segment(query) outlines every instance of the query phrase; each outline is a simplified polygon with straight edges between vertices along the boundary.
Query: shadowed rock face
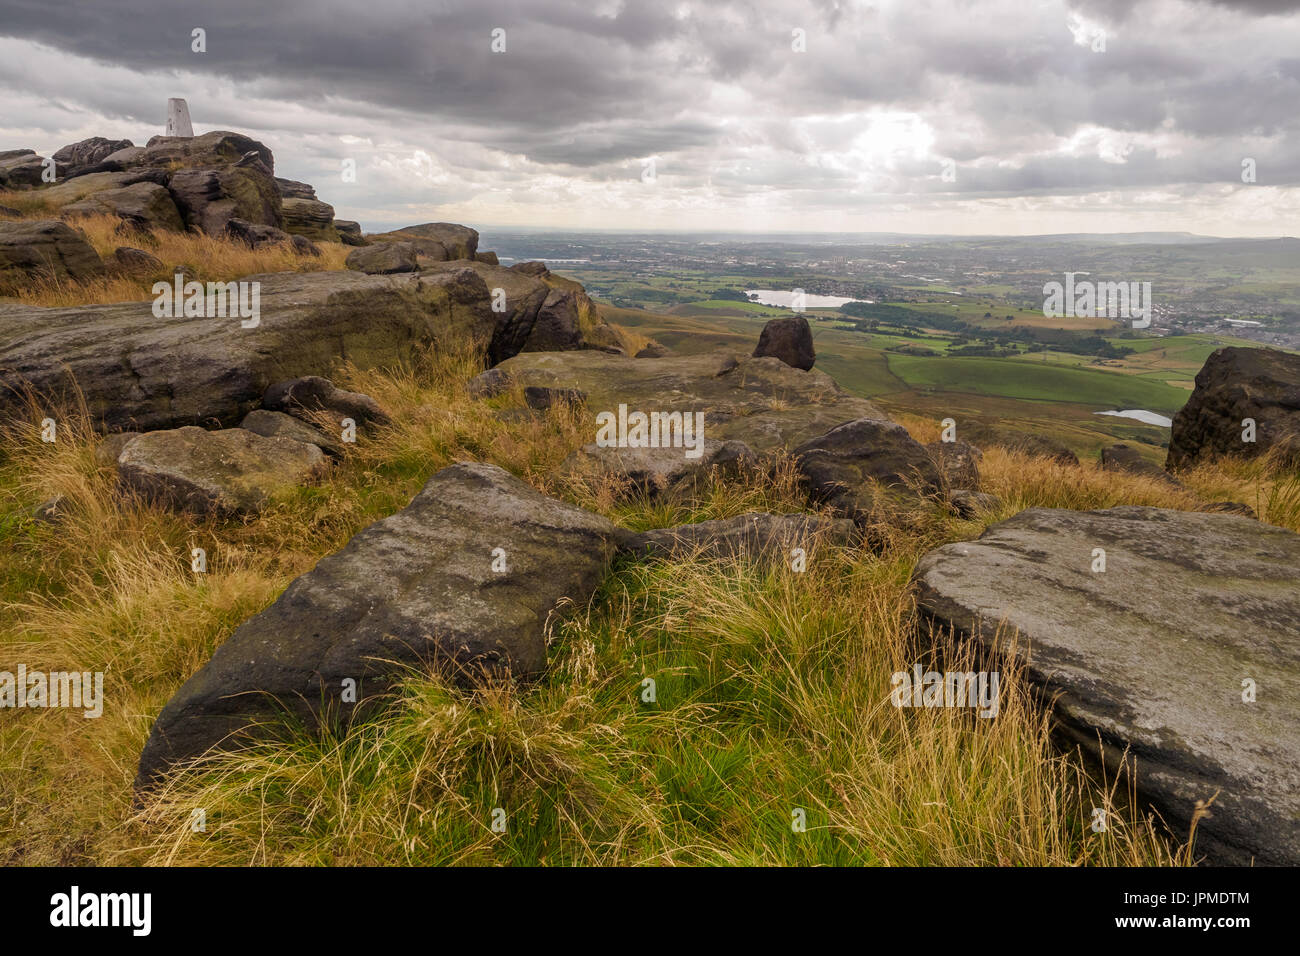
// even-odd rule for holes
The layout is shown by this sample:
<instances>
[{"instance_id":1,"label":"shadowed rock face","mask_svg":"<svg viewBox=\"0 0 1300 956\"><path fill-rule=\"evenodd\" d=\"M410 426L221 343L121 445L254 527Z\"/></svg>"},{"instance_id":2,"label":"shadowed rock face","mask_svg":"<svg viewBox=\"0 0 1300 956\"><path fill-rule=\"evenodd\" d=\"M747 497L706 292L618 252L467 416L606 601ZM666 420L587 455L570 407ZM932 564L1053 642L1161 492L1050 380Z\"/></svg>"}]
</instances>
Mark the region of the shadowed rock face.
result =
<instances>
[{"instance_id":1,"label":"shadowed rock face","mask_svg":"<svg viewBox=\"0 0 1300 956\"><path fill-rule=\"evenodd\" d=\"M811 369L815 361L815 351L810 327L803 315L771 320L765 324L754 352L754 357L769 356L778 358L790 366L805 370Z\"/></svg>"},{"instance_id":2,"label":"shadowed rock face","mask_svg":"<svg viewBox=\"0 0 1300 956\"><path fill-rule=\"evenodd\" d=\"M547 662L544 632L547 616L565 597L581 604L591 597L626 534L602 517L546 497L494 465L460 464L438 471L407 508L362 530L338 553L321 560L314 569L293 582L270 608L242 624L160 712L141 757L136 786L145 786L171 762L198 755L281 707L310 721L353 709L340 699L344 679L357 681L359 702L384 691L411 666L440 666L465 680L506 671L520 678L538 674ZM494 570L495 548L503 550L505 571Z\"/></svg>"},{"instance_id":3,"label":"shadowed rock face","mask_svg":"<svg viewBox=\"0 0 1300 956\"><path fill-rule=\"evenodd\" d=\"M0 222L0 291L28 284L33 277L65 279L91 278L103 272L104 264L93 248L81 234L64 223L51 220Z\"/></svg>"},{"instance_id":4,"label":"shadowed rock face","mask_svg":"<svg viewBox=\"0 0 1300 956\"><path fill-rule=\"evenodd\" d=\"M308 375L327 375L344 358L363 368L406 363L415 360L417 348L436 342L461 342L471 335L490 340L499 317L489 311L487 289L473 272L463 269L430 276L367 276L350 272L288 273L246 277L261 282L261 317L257 328L243 329L238 318L154 317L151 302L50 309L18 306L0 307L0 419L28 414L20 392L24 383L57 400L70 397L69 371L83 392L94 420L110 429L149 430L215 422L234 427L273 383Z\"/></svg>"},{"instance_id":5,"label":"shadowed rock face","mask_svg":"<svg viewBox=\"0 0 1300 956\"><path fill-rule=\"evenodd\" d=\"M1271 349L1227 347L1213 352L1197 375L1195 388L1188 402L1173 418L1166 468L1176 470L1220 456L1252 457L1274 450L1292 464L1300 468L1300 356ZM1256 429L1255 442L1243 441L1243 419L1254 419Z\"/></svg>"},{"instance_id":6,"label":"shadowed rock face","mask_svg":"<svg viewBox=\"0 0 1300 956\"><path fill-rule=\"evenodd\" d=\"M759 454L789 448L847 420L865 417L886 418L870 401L849 394L822 372L797 370L772 357L738 359L726 350L650 361L592 351L522 353L502 363L494 372L523 384L557 388L577 388L587 395L587 409L593 416L601 411L617 412L620 403L643 412L705 412L705 438L742 441Z\"/></svg>"},{"instance_id":7,"label":"shadowed rock face","mask_svg":"<svg viewBox=\"0 0 1300 956\"><path fill-rule=\"evenodd\" d=\"M54 153L52 158L57 162L60 178L75 177L84 170L99 163L111 155L125 149L132 148L134 144L129 140L110 140L103 137L95 136L62 147Z\"/></svg>"},{"instance_id":8,"label":"shadowed rock face","mask_svg":"<svg viewBox=\"0 0 1300 956\"><path fill-rule=\"evenodd\" d=\"M1065 738L1095 755L1100 735L1107 767L1114 773L1126 745L1136 759L1138 793L1158 809L1177 837L1185 840L1196 803L1218 794L1209 817L1198 824L1196 850L1218 864L1300 864L1300 724L1295 713L1300 694L1300 535L1239 517L1136 507L1087 512L1034 508L989 528L977 541L949 544L926 555L915 570L919 607L931 620L977 638L988 649L1001 622L1021 636L1015 651L1027 662L1027 680L1047 699L1056 698L1055 714ZM1106 550L1106 571L1092 572L1093 548ZM1243 703L1243 679L1258 683L1257 700Z\"/></svg>"},{"instance_id":9,"label":"shadowed rock face","mask_svg":"<svg viewBox=\"0 0 1300 956\"><path fill-rule=\"evenodd\" d=\"M132 185L92 193L84 199L63 207L66 215L82 215L113 214L140 229L162 228L174 231L182 231L184 227L178 210L166 188L153 182L138 182Z\"/></svg>"},{"instance_id":10,"label":"shadowed rock face","mask_svg":"<svg viewBox=\"0 0 1300 956\"><path fill-rule=\"evenodd\" d=\"M829 504L845 517L859 519L868 515L879 505L887 503L880 495L880 486L897 489L899 494L934 494L942 488L943 482L939 469L925 448L913 439L902 425L877 419L860 419L839 425L794 449L797 466L813 497Z\"/></svg>"}]
</instances>

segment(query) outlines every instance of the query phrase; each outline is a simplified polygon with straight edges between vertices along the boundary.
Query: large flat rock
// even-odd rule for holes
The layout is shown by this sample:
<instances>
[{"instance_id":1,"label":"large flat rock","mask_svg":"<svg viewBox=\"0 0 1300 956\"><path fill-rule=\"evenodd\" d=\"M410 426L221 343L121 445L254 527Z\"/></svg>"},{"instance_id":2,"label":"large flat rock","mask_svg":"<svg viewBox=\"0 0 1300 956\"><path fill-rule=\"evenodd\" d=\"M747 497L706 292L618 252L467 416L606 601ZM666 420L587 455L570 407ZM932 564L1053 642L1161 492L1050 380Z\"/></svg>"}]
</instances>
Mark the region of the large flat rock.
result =
<instances>
[{"instance_id":1,"label":"large flat rock","mask_svg":"<svg viewBox=\"0 0 1300 956\"><path fill-rule=\"evenodd\" d=\"M705 412L706 438L742 441L756 452L790 449L846 421L863 418L886 419L886 415L865 399L850 395L823 372L798 370L773 357L742 357L723 351L655 359L638 359L595 351L522 353L501 363L497 369L524 385L578 389L587 395L587 408L593 416L601 411L617 412L619 403L643 412Z\"/></svg>"},{"instance_id":2,"label":"large flat rock","mask_svg":"<svg viewBox=\"0 0 1300 956\"><path fill-rule=\"evenodd\" d=\"M437 666L464 680L506 672L523 678L539 674L546 664L545 627L548 616L565 598L581 603L590 598L626 534L602 517L543 495L494 465L464 463L439 470L405 509L362 530L342 549L293 582L270 608L242 624L162 710L141 756L137 785L146 785L171 762L198 755L247 728L259 718L283 709L311 721L333 714L349 715L353 706L343 699L343 681L357 681L357 702L369 701L416 665Z\"/></svg>"},{"instance_id":3,"label":"large flat rock","mask_svg":"<svg viewBox=\"0 0 1300 956\"><path fill-rule=\"evenodd\" d=\"M1019 632L1029 680L1047 699L1056 695L1055 713L1064 735L1095 755L1099 736L1111 771L1126 746L1137 760L1139 794L1157 808L1177 836L1185 840L1196 803L1216 795L1211 816L1198 824L1196 850L1216 863L1297 865L1300 854L1300 535L1242 517L1122 506L1102 511L1031 509L989 528L978 540L944 546L923 557L915 572L921 612L990 646L1000 622ZM1105 549L1106 571L1092 572L1094 548ZM1257 683L1257 700L1243 703L1243 680Z\"/></svg>"},{"instance_id":4,"label":"large flat rock","mask_svg":"<svg viewBox=\"0 0 1300 956\"><path fill-rule=\"evenodd\" d=\"M243 329L239 318L155 317L152 301L66 308L0 307L0 419L28 414L20 392L25 383L55 403L72 399L71 376L84 394L91 416L111 430L148 430L217 423L232 428L273 383L309 375L328 375L344 359L361 368L393 366L410 362L428 344L460 341L473 334L490 341L499 317L490 312L487 287L473 271L459 268L428 276L369 276L351 272L278 273L245 278L260 283L260 324Z\"/></svg>"},{"instance_id":5,"label":"large flat rock","mask_svg":"<svg viewBox=\"0 0 1300 956\"><path fill-rule=\"evenodd\" d=\"M207 431L192 425L177 429L154 431L128 441L116 460L120 484L126 489L176 510L227 516L258 514L276 493L319 477L327 464L319 446L283 436L266 436L242 428Z\"/></svg>"}]
</instances>

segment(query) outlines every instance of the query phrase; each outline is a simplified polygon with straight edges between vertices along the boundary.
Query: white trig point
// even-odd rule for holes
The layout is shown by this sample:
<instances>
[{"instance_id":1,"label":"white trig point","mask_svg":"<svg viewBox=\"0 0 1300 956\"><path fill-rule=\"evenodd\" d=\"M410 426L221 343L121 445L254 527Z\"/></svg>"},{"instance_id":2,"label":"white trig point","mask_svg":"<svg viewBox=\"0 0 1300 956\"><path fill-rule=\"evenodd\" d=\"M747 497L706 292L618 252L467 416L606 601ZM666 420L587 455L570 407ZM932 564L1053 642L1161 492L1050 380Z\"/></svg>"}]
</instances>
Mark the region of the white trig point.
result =
<instances>
[{"instance_id":1,"label":"white trig point","mask_svg":"<svg viewBox=\"0 0 1300 956\"><path fill-rule=\"evenodd\" d=\"M187 103L184 98L169 98L167 113L166 136L183 137L193 137L194 134Z\"/></svg>"}]
</instances>

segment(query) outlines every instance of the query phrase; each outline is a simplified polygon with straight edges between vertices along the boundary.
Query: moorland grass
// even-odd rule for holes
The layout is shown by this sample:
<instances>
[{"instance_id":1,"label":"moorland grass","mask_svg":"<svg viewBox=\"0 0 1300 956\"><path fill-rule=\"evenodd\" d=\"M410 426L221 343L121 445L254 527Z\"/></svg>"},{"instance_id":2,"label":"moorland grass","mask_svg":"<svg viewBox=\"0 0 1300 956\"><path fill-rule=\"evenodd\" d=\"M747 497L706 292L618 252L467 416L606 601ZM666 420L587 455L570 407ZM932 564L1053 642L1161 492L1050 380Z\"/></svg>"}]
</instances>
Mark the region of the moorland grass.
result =
<instances>
[{"instance_id":1,"label":"moorland grass","mask_svg":"<svg viewBox=\"0 0 1300 956\"><path fill-rule=\"evenodd\" d=\"M1095 780L1075 753L1058 753L1017 672L1003 668L1001 711L993 721L946 709L900 711L889 705L889 676L926 647L907 582L919 556L941 542L975 537L987 524L1031 506L1090 508L1137 503L1191 509L1226 497L1251 503L1265 520L1300 531L1300 483L1262 462L1208 464L1183 475L1188 488L988 448L982 464L984 483L1005 505L978 520L959 520L935 508L914 528L875 528L873 552L821 546L806 572L723 560L619 560L591 603L552 616L549 673L538 682L465 691L430 673L410 673L383 714L350 727L308 732L179 768L141 807L132 804L131 781L151 720L179 686L241 622L269 605L287 584L368 524L403 507L436 470L458 459L494 461L547 493L562 495L635 530L760 510L806 510L788 466L711 482L693 498L622 502L605 486L562 482L554 468L591 433L582 411L564 406L530 417L517 390L486 402L469 400L464 383L481 368L474 348L463 353L431 355L420 371L344 371L338 378L384 403L396 424L361 441L321 484L285 495L255 521L222 521L179 515L118 495L111 469L95 464L96 437L82 411L66 410L55 445L41 442L35 417L0 434L0 668L104 671L106 706L99 720L66 710L26 711L0 723L0 860L13 864L736 864L1175 865L1189 862L1184 833L1168 839L1130 801L1131 780ZM61 496L57 523L32 519L34 505ZM939 423L903 416L917 439L937 439ZM1092 807L1110 809L1112 825L1100 835L1089 828ZM195 545L208 551L208 573L192 574L188 554ZM940 637L951 660L971 652ZM504 833L491 828L497 807L505 812ZM195 809L204 810L206 830L192 830Z\"/></svg>"},{"instance_id":2,"label":"moorland grass","mask_svg":"<svg viewBox=\"0 0 1300 956\"><path fill-rule=\"evenodd\" d=\"M103 260L112 267L114 250L123 246L141 248L160 259L162 268L143 274L126 274L111 268L101 275L77 280L52 277L33 279L1 296L0 300L47 307L103 304L153 299L152 286L157 281L171 281L178 271L191 281L226 282L261 273L317 271L341 269L351 247L339 243L317 242L319 256L301 256L284 244L257 248L196 232L181 233L164 230L141 232L124 228L120 219L107 213L73 218L67 224L80 231ZM0 192L0 204L21 209L24 219L46 219L51 215L38 204L39 193Z\"/></svg>"}]
</instances>

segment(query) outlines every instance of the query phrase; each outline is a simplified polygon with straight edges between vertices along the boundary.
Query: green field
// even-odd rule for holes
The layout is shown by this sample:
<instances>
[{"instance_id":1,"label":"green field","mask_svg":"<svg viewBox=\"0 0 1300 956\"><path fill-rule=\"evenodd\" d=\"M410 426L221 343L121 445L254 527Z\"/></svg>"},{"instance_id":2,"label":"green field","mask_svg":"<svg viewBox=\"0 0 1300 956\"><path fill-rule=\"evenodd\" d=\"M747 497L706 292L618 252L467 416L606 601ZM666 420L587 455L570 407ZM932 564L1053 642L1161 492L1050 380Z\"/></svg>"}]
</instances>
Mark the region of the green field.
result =
<instances>
[{"instance_id":1,"label":"green field","mask_svg":"<svg viewBox=\"0 0 1300 956\"><path fill-rule=\"evenodd\" d=\"M1035 401L1052 401L1102 406L1106 408L1142 408L1171 415L1186 403L1187 391L1137 376L1084 368L1040 364L1031 358L1019 359L944 357L935 358L890 354L887 359L890 371L912 388L932 388Z\"/></svg>"}]
</instances>

